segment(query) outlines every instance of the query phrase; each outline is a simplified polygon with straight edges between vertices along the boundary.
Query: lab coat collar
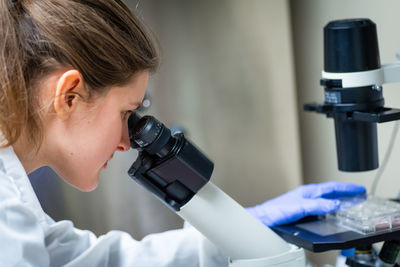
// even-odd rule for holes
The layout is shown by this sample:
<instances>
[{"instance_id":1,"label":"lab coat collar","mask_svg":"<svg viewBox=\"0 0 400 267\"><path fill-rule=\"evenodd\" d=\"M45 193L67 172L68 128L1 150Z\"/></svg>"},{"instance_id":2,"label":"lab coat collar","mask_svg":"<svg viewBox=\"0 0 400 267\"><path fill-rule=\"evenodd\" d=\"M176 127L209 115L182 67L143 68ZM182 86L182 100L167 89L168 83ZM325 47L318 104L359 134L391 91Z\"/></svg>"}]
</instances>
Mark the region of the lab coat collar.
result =
<instances>
[{"instance_id":1,"label":"lab coat collar","mask_svg":"<svg viewBox=\"0 0 400 267\"><path fill-rule=\"evenodd\" d=\"M0 149L0 172L4 172L14 185L17 191L21 201L26 205L30 207L37 217L39 222L45 224L45 214L35 193L30 182L28 177L22 164L15 153L12 146L5 147L7 148Z\"/></svg>"}]
</instances>

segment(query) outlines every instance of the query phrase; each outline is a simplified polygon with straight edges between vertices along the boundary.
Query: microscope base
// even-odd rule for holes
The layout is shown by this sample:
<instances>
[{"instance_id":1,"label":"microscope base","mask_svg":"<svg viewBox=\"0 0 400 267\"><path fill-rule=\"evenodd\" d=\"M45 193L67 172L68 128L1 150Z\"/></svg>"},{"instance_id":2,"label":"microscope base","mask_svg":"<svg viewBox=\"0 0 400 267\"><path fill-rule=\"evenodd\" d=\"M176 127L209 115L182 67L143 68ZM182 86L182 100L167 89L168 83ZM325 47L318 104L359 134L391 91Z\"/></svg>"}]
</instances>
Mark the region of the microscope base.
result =
<instances>
[{"instance_id":1,"label":"microscope base","mask_svg":"<svg viewBox=\"0 0 400 267\"><path fill-rule=\"evenodd\" d=\"M262 258L256 259L232 260L231 260L228 267L301 267L306 266L305 254L303 249L293 245L291 245L291 250L283 254L271 257Z\"/></svg>"}]
</instances>

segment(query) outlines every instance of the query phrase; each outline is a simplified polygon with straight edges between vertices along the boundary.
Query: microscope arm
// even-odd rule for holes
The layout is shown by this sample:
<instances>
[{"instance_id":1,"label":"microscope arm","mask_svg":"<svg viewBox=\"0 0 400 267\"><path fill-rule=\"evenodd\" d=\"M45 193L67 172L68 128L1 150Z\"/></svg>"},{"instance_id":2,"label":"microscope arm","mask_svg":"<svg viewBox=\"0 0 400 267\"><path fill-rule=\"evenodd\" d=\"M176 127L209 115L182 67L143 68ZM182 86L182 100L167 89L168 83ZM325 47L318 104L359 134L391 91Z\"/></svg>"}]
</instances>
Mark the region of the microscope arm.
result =
<instances>
[{"instance_id":1,"label":"microscope arm","mask_svg":"<svg viewBox=\"0 0 400 267\"><path fill-rule=\"evenodd\" d=\"M176 213L185 220L187 221L226 254L230 257L230 267L255 267L268 266L291 267L298 267L305 266L305 257L303 249L294 246L287 243L274 232L248 213L245 209L220 189L209 181L197 194Z\"/></svg>"}]
</instances>

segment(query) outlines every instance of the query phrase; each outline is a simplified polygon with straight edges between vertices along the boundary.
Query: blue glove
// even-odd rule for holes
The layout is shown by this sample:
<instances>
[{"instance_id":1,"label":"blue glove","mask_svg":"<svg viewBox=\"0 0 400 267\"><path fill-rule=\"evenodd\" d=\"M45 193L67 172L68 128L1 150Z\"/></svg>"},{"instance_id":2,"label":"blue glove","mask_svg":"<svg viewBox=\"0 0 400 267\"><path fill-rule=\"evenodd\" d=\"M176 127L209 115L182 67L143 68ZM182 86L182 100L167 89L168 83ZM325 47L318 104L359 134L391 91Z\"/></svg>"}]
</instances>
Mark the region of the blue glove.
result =
<instances>
[{"instance_id":1,"label":"blue glove","mask_svg":"<svg viewBox=\"0 0 400 267\"><path fill-rule=\"evenodd\" d=\"M246 208L247 211L262 222L267 226L274 226L294 222L308 215L318 215L332 212L340 207L340 202L337 198L353 196L367 192L364 187L359 185L340 182L327 182L325 183L303 185L278 197L253 207Z\"/></svg>"}]
</instances>

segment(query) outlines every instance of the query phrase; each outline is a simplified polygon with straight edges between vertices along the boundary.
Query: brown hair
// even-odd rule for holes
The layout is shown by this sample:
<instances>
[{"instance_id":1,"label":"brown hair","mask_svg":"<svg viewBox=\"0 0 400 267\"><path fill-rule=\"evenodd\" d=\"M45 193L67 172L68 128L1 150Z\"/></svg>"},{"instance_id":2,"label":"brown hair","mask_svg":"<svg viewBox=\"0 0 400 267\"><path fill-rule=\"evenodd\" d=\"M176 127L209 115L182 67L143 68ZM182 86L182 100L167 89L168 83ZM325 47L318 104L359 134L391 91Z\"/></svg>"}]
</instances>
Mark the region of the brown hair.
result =
<instances>
[{"instance_id":1,"label":"brown hair","mask_svg":"<svg viewBox=\"0 0 400 267\"><path fill-rule=\"evenodd\" d=\"M1 147L12 145L16 142L23 132L27 134L28 140L38 148L43 138L42 123L38 110L37 84L40 78L62 67L70 67L81 71L89 97L95 93L101 93L111 86L122 85L130 80L134 74L141 70L155 71L159 62L156 49L144 27L139 21L120 0L0 0L0 129L5 140Z\"/></svg>"}]
</instances>

